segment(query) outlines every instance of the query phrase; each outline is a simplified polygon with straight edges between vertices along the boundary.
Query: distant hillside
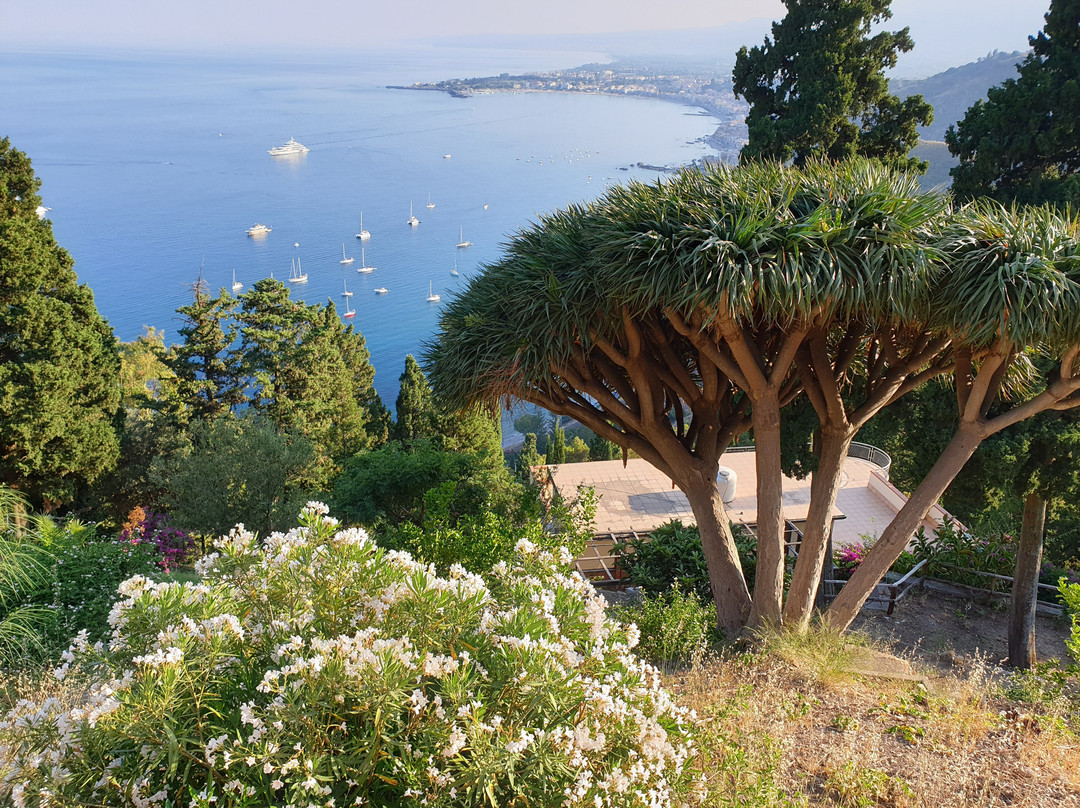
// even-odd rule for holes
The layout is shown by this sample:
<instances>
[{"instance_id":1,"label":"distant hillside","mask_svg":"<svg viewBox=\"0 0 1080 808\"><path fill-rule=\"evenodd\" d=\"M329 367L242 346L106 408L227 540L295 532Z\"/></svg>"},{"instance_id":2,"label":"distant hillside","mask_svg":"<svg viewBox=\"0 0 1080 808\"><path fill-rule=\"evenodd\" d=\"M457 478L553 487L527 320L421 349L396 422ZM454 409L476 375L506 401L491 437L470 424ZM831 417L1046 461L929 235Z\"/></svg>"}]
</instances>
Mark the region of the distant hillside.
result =
<instances>
[{"instance_id":1,"label":"distant hillside","mask_svg":"<svg viewBox=\"0 0 1080 808\"><path fill-rule=\"evenodd\" d=\"M977 61L947 70L927 78L916 80L893 80L890 84L890 90L901 98L920 93L934 108L934 122L919 133L922 138L929 141L943 141L947 128L963 118L968 108L978 100L986 97L987 89L1017 76L1016 67L1025 57L1025 53L1017 51L1010 53L995 52Z\"/></svg>"},{"instance_id":2,"label":"distant hillside","mask_svg":"<svg viewBox=\"0 0 1080 808\"><path fill-rule=\"evenodd\" d=\"M1018 51L1010 53L995 52L975 62L952 68L924 79L914 80L894 80L890 82L890 90L901 98L920 93L934 108L934 122L920 131L920 143L913 151L913 155L930 163L929 168L920 183L925 188L946 188L952 183L948 172L957 162L943 142L947 128L962 119L967 111L977 100L986 98L988 89L1016 76L1016 67L1027 54Z\"/></svg>"}]
</instances>

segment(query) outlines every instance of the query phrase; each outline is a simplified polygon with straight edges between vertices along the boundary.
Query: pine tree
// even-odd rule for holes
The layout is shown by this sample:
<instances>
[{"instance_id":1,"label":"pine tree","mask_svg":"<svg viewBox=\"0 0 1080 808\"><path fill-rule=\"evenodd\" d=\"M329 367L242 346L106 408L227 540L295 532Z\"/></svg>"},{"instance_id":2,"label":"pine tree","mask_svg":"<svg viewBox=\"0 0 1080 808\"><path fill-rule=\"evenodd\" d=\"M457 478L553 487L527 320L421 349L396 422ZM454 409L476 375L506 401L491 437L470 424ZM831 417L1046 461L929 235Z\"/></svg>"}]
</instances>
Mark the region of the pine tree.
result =
<instances>
[{"instance_id":1,"label":"pine tree","mask_svg":"<svg viewBox=\"0 0 1080 808\"><path fill-rule=\"evenodd\" d=\"M235 329L230 321L236 302L225 292L218 298L211 298L207 285L201 276L193 286L193 302L176 310L183 322L178 332L183 341L171 349L167 356L167 364L177 377L177 395L187 409L189 417L208 422L231 410L243 401L243 393L236 358L229 349L236 337Z\"/></svg>"},{"instance_id":2,"label":"pine tree","mask_svg":"<svg viewBox=\"0 0 1080 808\"><path fill-rule=\"evenodd\" d=\"M1080 0L1052 0L1043 31L1029 40L1033 51L1017 68L1019 76L989 90L987 100L976 102L957 125L949 127L945 139L951 153L961 160L951 171L954 195L963 200L985 195L1004 203L1048 203L1075 208L1080 202Z\"/></svg>"},{"instance_id":3,"label":"pine tree","mask_svg":"<svg viewBox=\"0 0 1080 808\"><path fill-rule=\"evenodd\" d=\"M55 243L50 222L37 216L40 182L35 176L29 159L5 138L0 139L0 484L21 490L36 505L49 509L73 500L78 487L112 469L118 458L115 418L120 400L119 362L113 330L97 311L91 289L78 283L71 256Z\"/></svg>"},{"instance_id":4,"label":"pine tree","mask_svg":"<svg viewBox=\"0 0 1080 808\"><path fill-rule=\"evenodd\" d=\"M932 107L917 94L902 101L889 93L885 71L895 66L898 54L914 47L907 29L870 35L871 27L891 18L891 0L783 0L788 10L784 19L772 24L772 37L759 46L739 49L733 74L733 91L751 105L747 119L749 141L740 154L741 160L766 159L803 164L812 156L836 161L856 155L879 159L885 163L925 171L927 164L907 155L918 142L918 126L932 122Z\"/></svg>"}]
</instances>

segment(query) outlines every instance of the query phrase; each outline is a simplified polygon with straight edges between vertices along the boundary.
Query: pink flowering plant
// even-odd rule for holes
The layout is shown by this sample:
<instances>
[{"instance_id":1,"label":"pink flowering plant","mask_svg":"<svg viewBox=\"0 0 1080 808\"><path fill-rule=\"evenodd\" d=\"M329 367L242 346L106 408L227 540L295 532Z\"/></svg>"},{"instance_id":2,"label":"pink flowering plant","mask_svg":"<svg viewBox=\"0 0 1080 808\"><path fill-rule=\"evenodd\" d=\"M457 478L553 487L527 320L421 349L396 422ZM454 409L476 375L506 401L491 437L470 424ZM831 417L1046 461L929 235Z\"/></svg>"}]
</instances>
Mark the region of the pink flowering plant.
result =
<instances>
[{"instance_id":1,"label":"pink flowering plant","mask_svg":"<svg viewBox=\"0 0 1080 808\"><path fill-rule=\"evenodd\" d=\"M158 565L166 572L173 571L187 561L194 548L194 539L183 530L169 524L167 515L159 513L146 511L141 507L136 507L129 515L119 535L119 540L134 545L146 547L159 554Z\"/></svg>"},{"instance_id":2,"label":"pink flowering plant","mask_svg":"<svg viewBox=\"0 0 1080 808\"><path fill-rule=\"evenodd\" d=\"M0 803L36 807L51 804L162 806L513 806L680 806L698 784L691 769L693 717L660 686L659 673L636 657L637 628L611 620L588 583L568 569L569 556L519 541L515 558L481 577L454 565L444 577L404 553L381 549L361 529L341 529L320 503L308 503L296 529L259 541L239 525L199 564L201 583L154 583L140 575L126 581L109 618L113 634L97 646L78 636L55 674L78 698L19 702L0 722Z\"/></svg>"}]
</instances>

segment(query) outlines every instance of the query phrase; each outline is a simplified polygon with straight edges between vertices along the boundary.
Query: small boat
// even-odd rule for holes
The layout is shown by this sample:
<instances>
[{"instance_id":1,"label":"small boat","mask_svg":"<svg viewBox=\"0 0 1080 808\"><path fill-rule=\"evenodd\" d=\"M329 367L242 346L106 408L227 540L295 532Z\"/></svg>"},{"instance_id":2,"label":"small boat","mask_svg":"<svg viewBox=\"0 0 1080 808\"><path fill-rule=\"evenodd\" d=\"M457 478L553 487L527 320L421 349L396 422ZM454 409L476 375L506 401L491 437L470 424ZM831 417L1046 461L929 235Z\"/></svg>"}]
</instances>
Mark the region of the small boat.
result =
<instances>
[{"instance_id":1,"label":"small boat","mask_svg":"<svg viewBox=\"0 0 1080 808\"><path fill-rule=\"evenodd\" d=\"M345 250L345 246L343 243L343 259L338 263L345 265L351 264L355 261L354 257L348 257Z\"/></svg>"},{"instance_id":2,"label":"small boat","mask_svg":"<svg viewBox=\"0 0 1080 808\"><path fill-rule=\"evenodd\" d=\"M252 236L262 236L272 232L272 228L263 224L256 223L246 231L247 235Z\"/></svg>"},{"instance_id":3,"label":"small boat","mask_svg":"<svg viewBox=\"0 0 1080 808\"><path fill-rule=\"evenodd\" d=\"M302 271L299 256L292 263L292 268L289 280L292 283L306 283L308 280L308 275Z\"/></svg>"},{"instance_id":4,"label":"small boat","mask_svg":"<svg viewBox=\"0 0 1080 808\"><path fill-rule=\"evenodd\" d=\"M444 154L443 157L445 159L451 159L451 154L447 153L449 154Z\"/></svg>"},{"instance_id":5,"label":"small boat","mask_svg":"<svg viewBox=\"0 0 1080 808\"><path fill-rule=\"evenodd\" d=\"M236 278L236 271L234 268L233 273L232 291L236 292L243 288L243 283L239 282Z\"/></svg>"},{"instance_id":6,"label":"small boat","mask_svg":"<svg viewBox=\"0 0 1080 808\"><path fill-rule=\"evenodd\" d=\"M486 203L483 205L483 209L486 210L487 210L489 206L488 203Z\"/></svg>"},{"instance_id":7,"label":"small boat","mask_svg":"<svg viewBox=\"0 0 1080 808\"><path fill-rule=\"evenodd\" d=\"M344 290L342 293L343 297L349 298L353 296L353 292L347 289L347 281L343 280L344 286Z\"/></svg>"},{"instance_id":8,"label":"small boat","mask_svg":"<svg viewBox=\"0 0 1080 808\"><path fill-rule=\"evenodd\" d=\"M366 259L363 246L362 248L362 259L361 266L357 268L357 272L363 274L368 274L374 271L377 268L373 266L368 266L366 263Z\"/></svg>"},{"instance_id":9,"label":"small boat","mask_svg":"<svg viewBox=\"0 0 1080 808\"><path fill-rule=\"evenodd\" d=\"M429 294L426 298L427 302L437 302L441 299L440 295L433 293L431 281L429 281Z\"/></svg>"},{"instance_id":10,"label":"small boat","mask_svg":"<svg viewBox=\"0 0 1080 808\"><path fill-rule=\"evenodd\" d=\"M303 154L310 151L307 147L291 138L286 143L268 150L268 153L273 156L283 156Z\"/></svg>"},{"instance_id":11,"label":"small boat","mask_svg":"<svg viewBox=\"0 0 1080 808\"><path fill-rule=\"evenodd\" d=\"M416 227L420 223L418 219L413 215L413 209L412 202L410 202L410 216L408 220L407 219L407 224L412 227Z\"/></svg>"},{"instance_id":12,"label":"small boat","mask_svg":"<svg viewBox=\"0 0 1080 808\"><path fill-rule=\"evenodd\" d=\"M464 240L463 235L463 228L459 228L459 237L460 241L456 246L459 248L466 248L472 246L473 242Z\"/></svg>"},{"instance_id":13,"label":"small boat","mask_svg":"<svg viewBox=\"0 0 1080 808\"><path fill-rule=\"evenodd\" d=\"M388 289L384 287L379 287L375 289L374 290L375 294L386 294L388 293Z\"/></svg>"},{"instance_id":14,"label":"small boat","mask_svg":"<svg viewBox=\"0 0 1080 808\"><path fill-rule=\"evenodd\" d=\"M342 316L347 319L355 316L356 311L351 309L351 302L349 298L346 298L346 310Z\"/></svg>"},{"instance_id":15,"label":"small boat","mask_svg":"<svg viewBox=\"0 0 1080 808\"><path fill-rule=\"evenodd\" d=\"M460 274L458 270L457 269L456 262L456 258L455 257L454 267L450 272L451 275L456 277Z\"/></svg>"},{"instance_id":16,"label":"small boat","mask_svg":"<svg viewBox=\"0 0 1080 808\"><path fill-rule=\"evenodd\" d=\"M356 238L362 240L362 241L370 239L371 235L370 235L369 231L365 230L363 226L363 221L362 212L361 210L360 219L360 227L359 231L356 235Z\"/></svg>"},{"instance_id":17,"label":"small boat","mask_svg":"<svg viewBox=\"0 0 1080 808\"><path fill-rule=\"evenodd\" d=\"M435 203L431 201L431 197L429 192L428 197L428 201L426 205L427 210L428 209L433 209L436 207Z\"/></svg>"}]
</instances>

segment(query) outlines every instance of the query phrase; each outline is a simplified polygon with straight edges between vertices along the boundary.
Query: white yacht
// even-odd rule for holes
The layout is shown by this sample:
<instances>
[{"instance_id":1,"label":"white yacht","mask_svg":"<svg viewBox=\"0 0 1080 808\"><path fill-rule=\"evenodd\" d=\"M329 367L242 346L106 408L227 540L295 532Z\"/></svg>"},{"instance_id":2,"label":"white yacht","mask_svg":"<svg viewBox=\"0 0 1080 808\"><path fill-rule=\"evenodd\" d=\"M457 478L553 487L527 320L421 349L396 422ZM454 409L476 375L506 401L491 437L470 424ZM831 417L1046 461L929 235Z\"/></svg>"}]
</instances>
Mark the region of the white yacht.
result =
<instances>
[{"instance_id":1,"label":"white yacht","mask_svg":"<svg viewBox=\"0 0 1080 808\"><path fill-rule=\"evenodd\" d=\"M359 231L355 237L363 241L369 240L371 236L370 232L364 229L363 224L363 216L361 210L360 219L360 227Z\"/></svg>"},{"instance_id":2,"label":"white yacht","mask_svg":"<svg viewBox=\"0 0 1080 808\"><path fill-rule=\"evenodd\" d=\"M366 260L365 253L362 245L362 251L361 266L357 268L357 272L363 274L369 274L374 271L376 267L367 265Z\"/></svg>"},{"instance_id":3,"label":"white yacht","mask_svg":"<svg viewBox=\"0 0 1080 808\"><path fill-rule=\"evenodd\" d=\"M416 227L420 223L418 219L414 216L413 211L413 206L411 201L410 204L410 216L408 220L407 219L407 224L412 227Z\"/></svg>"},{"instance_id":4,"label":"white yacht","mask_svg":"<svg viewBox=\"0 0 1080 808\"><path fill-rule=\"evenodd\" d=\"M289 280L292 283L306 283L308 280L308 275L302 271L300 264L300 259L297 257L292 263L292 268Z\"/></svg>"},{"instance_id":5,"label":"white yacht","mask_svg":"<svg viewBox=\"0 0 1080 808\"><path fill-rule=\"evenodd\" d=\"M347 289L347 281L343 280L344 286L344 290L342 293L343 297L349 298L353 296L353 292Z\"/></svg>"},{"instance_id":6,"label":"white yacht","mask_svg":"<svg viewBox=\"0 0 1080 808\"><path fill-rule=\"evenodd\" d=\"M310 151L307 147L291 138L286 143L268 150L268 153L273 156L286 156L306 153Z\"/></svg>"},{"instance_id":7,"label":"white yacht","mask_svg":"<svg viewBox=\"0 0 1080 808\"><path fill-rule=\"evenodd\" d=\"M429 280L429 294L426 298L427 302L437 302L441 299L440 295L433 293L432 288L432 284Z\"/></svg>"},{"instance_id":8,"label":"white yacht","mask_svg":"<svg viewBox=\"0 0 1080 808\"><path fill-rule=\"evenodd\" d=\"M428 197L428 201L426 205L427 210L428 209L433 209L437 206L436 205L435 203L431 201L431 197L429 192Z\"/></svg>"},{"instance_id":9,"label":"white yacht","mask_svg":"<svg viewBox=\"0 0 1080 808\"><path fill-rule=\"evenodd\" d=\"M348 257L346 254L345 246L343 243L343 258L339 262L340 264L345 265L352 264L356 258L352 257Z\"/></svg>"},{"instance_id":10,"label":"white yacht","mask_svg":"<svg viewBox=\"0 0 1080 808\"><path fill-rule=\"evenodd\" d=\"M238 281L236 278L236 271L234 268L233 273L232 291L236 292L243 288L243 283Z\"/></svg>"},{"instance_id":11,"label":"white yacht","mask_svg":"<svg viewBox=\"0 0 1080 808\"><path fill-rule=\"evenodd\" d=\"M258 223L256 223L246 231L247 235L252 236L262 236L272 232L272 227Z\"/></svg>"},{"instance_id":12,"label":"white yacht","mask_svg":"<svg viewBox=\"0 0 1080 808\"><path fill-rule=\"evenodd\" d=\"M473 242L464 240L463 235L463 227L459 229L459 242L456 246L459 248L466 248L472 246Z\"/></svg>"},{"instance_id":13,"label":"white yacht","mask_svg":"<svg viewBox=\"0 0 1080 808\"><path fill-rule=\"evenodd\" d=\"M375 294L386 294L388 293L388 289L384 287L379 287L374 290Z\"/></svg>"}]
</instances>

